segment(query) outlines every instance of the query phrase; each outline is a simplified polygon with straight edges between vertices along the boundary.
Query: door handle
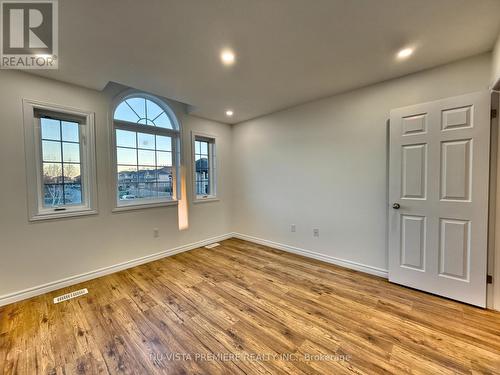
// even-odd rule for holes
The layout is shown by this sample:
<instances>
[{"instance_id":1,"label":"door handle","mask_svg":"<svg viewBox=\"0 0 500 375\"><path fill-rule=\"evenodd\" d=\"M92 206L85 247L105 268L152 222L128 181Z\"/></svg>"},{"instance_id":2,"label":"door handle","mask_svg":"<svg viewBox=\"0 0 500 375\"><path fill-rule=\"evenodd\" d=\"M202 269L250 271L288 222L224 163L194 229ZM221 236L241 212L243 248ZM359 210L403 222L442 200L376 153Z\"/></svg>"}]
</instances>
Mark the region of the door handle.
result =
<instances>
[{"instance_id":1,"label":"door handle","mask_svg":"<svg viewBox=\"0 0 500 375\"><path fill-rule=\"evenodd\" d=\"M401 207L399 203L394 203L392 206L393 209L400 209L400 207Z\"/></svg>"}]
</instances>

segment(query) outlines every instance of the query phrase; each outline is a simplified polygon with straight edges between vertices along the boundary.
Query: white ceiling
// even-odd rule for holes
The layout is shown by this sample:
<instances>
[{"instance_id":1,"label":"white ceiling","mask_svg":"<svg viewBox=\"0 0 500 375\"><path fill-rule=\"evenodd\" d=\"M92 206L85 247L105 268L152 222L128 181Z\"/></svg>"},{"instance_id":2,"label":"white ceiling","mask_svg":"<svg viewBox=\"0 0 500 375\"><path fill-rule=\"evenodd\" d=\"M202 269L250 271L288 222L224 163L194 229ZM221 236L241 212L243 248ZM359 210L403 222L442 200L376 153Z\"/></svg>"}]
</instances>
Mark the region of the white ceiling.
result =
<instances>
[{"instance_id":1,"label":"white ceiling","mask_svg":"<svg viewBox=\"0 0 500 375\"><path fill-rule=\"evenodd\" d=\"M100 90L112 81L154 93L192 105L194 114L223 122L235 123L314 99L420 70L491 50L500 29L500 0L142 0L59 0L60 23L59 70L35 72L42 75ZM233 67L222 66L219 58L220 50L228 46L236 51L237 61ZM416 46L415 54L405 62L396 61L395 54L399 48L409 45ZM235 109L232 120L225 117L226 108Z\"/></svg>"}]
</instances>

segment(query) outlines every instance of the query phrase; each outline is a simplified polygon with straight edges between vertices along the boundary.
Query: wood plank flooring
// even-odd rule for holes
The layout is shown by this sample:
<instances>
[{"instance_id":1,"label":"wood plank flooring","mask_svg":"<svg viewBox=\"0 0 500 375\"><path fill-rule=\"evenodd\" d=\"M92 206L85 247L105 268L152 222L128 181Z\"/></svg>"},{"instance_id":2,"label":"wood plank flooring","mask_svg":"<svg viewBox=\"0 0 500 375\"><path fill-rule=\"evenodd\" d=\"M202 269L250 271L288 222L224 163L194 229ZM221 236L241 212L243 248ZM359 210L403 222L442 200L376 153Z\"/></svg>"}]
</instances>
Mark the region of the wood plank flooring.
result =
<instances>
[{"instance_id":1,"label":"wood plank flooring","mask_svg":"<svg viewBox=\"0 0 500 375\"><path fill-rule=\"evenodd\" d=\"M201 248L0 308L0 374L326 374L354 373L359 374L477 374L500 373L500 314L390 284L386 280L236 239L230 239L213 249ZM52 305L52 297L84 287L89 289L88 295L56 305Z\"/></svg>"}]
</instances>

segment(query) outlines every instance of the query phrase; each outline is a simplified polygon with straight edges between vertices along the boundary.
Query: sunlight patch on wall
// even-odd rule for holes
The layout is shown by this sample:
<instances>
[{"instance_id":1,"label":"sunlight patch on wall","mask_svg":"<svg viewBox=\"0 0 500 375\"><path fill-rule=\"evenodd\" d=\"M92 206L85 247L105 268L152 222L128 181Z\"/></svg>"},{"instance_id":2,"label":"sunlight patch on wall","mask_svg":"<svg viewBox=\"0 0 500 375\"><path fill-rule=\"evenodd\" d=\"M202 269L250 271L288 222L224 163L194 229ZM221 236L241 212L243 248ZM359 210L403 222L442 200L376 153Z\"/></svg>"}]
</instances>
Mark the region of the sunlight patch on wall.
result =
<instances>
[{"instance_id":1,"label":"sunlight patch on wall","mask_svg":"<svg viewBox=\"0 0 500 375\"><path fill-rule=\"evenodd\" d=\"M178 222L179 230L185 230L189 228L188 211L188 203L186 185L186 171L184 165L180 169L180 194L181 198L178 203Z\"/></svg>"}]
</instances>

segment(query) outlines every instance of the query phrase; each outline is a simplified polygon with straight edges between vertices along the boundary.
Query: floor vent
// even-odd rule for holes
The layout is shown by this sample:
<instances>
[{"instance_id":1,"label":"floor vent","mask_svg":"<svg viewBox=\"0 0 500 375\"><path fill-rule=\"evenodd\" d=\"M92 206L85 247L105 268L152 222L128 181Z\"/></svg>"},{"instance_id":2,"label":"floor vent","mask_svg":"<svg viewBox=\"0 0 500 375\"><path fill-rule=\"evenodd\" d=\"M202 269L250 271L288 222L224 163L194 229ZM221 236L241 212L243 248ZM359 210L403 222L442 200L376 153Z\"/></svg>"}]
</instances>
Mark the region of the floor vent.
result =
<instances>
[{"instance_id":1,"label":"floor vent","mask_svg":"<svg viewBox=\"0 0 500 375\"><path fill-rule=\"evenodd\" d=\"M84 295L88 293L88 291L85 287L84 289L79 290L54 298L54 304L56 304L62 302Z\"/></svg>"},{"instance_id":2,"label":"floor vent","mask_svg":"<svg viewBox=\"0 0 500 375\"><path fill-rule=\"evenodd\" d=\"M210 249L221 245L218 243L213 243L211 244L210 244L206 246L205 247L205 248Z\"/></svg>"}]
</instances>

